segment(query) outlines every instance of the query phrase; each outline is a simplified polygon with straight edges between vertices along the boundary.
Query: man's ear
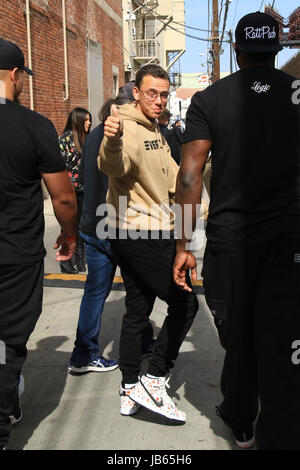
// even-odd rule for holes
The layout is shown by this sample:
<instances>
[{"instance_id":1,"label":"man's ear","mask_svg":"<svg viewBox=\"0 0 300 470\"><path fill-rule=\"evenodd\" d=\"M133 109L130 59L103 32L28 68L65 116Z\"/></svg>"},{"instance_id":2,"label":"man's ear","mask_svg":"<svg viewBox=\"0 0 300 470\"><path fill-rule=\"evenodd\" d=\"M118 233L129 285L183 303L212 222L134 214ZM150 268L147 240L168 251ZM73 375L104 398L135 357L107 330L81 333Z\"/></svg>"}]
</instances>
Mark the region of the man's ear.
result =
<instances>
[{"instance_id":1,"label":"man's ear","mask_svg":"<svg viewBox=\"0 0 300 470\"><path fill-rule=\"evenodd\" d=\"M133 91L133 96L135 101L137 101L139 98L139 91L138 87L134 86Z\"/></svg>"},{"instance_id":2,"label":"man's ear","mask_svg":"<svg viewBox=\"0 0 300 470\"><path fill-rule=\"evenodd\" d=\"M10 80L15 84L19 77L19 70L16 66L14 69L10 70L9 77L10 75Z\"/></svg>"}]
</instances>

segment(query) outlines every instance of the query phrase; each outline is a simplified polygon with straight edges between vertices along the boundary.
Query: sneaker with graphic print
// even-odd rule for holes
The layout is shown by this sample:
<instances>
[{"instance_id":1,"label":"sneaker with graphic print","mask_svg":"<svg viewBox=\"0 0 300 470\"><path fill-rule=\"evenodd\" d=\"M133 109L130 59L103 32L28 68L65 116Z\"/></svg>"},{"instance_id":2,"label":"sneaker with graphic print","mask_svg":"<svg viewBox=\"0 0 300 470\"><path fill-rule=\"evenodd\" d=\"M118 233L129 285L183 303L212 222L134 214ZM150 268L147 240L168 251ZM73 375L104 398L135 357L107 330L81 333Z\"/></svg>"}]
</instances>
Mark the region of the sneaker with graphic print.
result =
<instances>
[{"instance_id":1,"label":"sneaker with graphic print","mask_svg":"<svg viewBox=\"0 0 300 470\"><path fill-rule=\"evenodd\" d=\"M128 389L124 388L120 384L120 411L121 415L128 416L135 414L140 409L140 405L137 404L133 401L132 401L130 397L132 392L135 387L129 388Z\"/></svg>"},{"instance_id":2,"label":"sneaker with graphic print","mask_svg":"<svg viewBox=\"0 0 300 470\"><path fill-rule=\"evenodd\" d=\"M144 374L140 379L138 383L134 388L130 395L131 400L140 405L154 412L162 415L172 420L184 422L186 421L186 417L185 413L177 409L176 405L166 391L166 387L169 388L169 380L162 377L151 378Z\"/></svg>"}]
</instances>

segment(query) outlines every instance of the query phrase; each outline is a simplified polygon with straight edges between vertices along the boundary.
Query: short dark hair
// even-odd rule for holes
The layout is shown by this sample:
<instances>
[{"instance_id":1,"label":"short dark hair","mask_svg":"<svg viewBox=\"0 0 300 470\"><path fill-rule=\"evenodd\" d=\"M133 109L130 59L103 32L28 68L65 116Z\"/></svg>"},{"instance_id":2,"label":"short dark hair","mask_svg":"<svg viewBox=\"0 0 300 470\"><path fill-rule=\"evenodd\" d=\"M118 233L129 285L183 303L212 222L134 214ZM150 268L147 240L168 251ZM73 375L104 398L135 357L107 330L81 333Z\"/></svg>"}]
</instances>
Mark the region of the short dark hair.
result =
<instances>
[{"instance_id":1,"label":"short dark hair","mask_svg":"<svg viewBox=\"0 0 300 470\"><path fill-rule=\"evenodd\" d=\"M133 93L133 89L135 85L135 81L133 80L131 81L126 83L126 84L119 88L119 92L117 96L117 98L121 98L126 99L132 101L134 101Z\"/></svg>"},{"instance_id":2,"label":"short dark hair","mask_svg":"<svg viewBox=\"0 0 300 470\"><path fill-rule=\"evenodd\" d=\"M103 105L100 111L98 116L100 121L105 122L105 121L110 115L110 113L111 105L114 104L118 106L120 106L124 104L128 104L132 102L133 101L123 98L115 97L117 98L111 98L106 101Z\"/></svg>"},{"instance_id":3,"label":"short dark hair","mask_svg":"<svg viewBox=\"0 0 300 470\"><path fill-rule=\"evenodd\" d=\"M145 75L150 75L154 77L164 79L169 81L170 83L170 79L168 74L161 66L154 64L150 64L143 67L136 73L135 82L135 87L140 88L141 83Z\"/></svg>"},{"instance_id":4,"label":"short dark hair","mask_svg":"<svg viewBox=\"0 0 300 470\"><path fill-rule=\"evenodd\" d=\"M162 112L158 118L159 123L163 123L168 120L169 121L171 117L171 113L170 112L166 107Z\"/></svg>"}]
</instances>

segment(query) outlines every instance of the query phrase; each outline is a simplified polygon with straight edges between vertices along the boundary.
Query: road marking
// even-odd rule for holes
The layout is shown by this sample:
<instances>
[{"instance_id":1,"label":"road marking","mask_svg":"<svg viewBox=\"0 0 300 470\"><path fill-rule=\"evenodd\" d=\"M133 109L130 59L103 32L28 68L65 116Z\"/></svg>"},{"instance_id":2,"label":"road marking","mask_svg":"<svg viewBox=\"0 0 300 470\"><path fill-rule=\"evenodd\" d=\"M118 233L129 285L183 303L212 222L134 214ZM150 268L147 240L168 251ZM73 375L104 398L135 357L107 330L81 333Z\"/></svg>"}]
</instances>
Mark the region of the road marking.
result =
<instances>
[{"instance_id":1,"label":"road marking","mask_svg":"<svg viewBox=\"0 0 300 470\"><path fill-rule=\"evenodd\" d=\"M85 282L87 277L87 275L83 274L72 274L56 273L52 273L50 274L45 274L44 278L48 280L55 280L70 281L74 281ZM113 283L122 284L123 284L123 280L121 276L115 276L114 279ZM195 282L192 281L192 285L195 286L203 286L203 282L201 278Z\"/></svg>"}]
</instances>

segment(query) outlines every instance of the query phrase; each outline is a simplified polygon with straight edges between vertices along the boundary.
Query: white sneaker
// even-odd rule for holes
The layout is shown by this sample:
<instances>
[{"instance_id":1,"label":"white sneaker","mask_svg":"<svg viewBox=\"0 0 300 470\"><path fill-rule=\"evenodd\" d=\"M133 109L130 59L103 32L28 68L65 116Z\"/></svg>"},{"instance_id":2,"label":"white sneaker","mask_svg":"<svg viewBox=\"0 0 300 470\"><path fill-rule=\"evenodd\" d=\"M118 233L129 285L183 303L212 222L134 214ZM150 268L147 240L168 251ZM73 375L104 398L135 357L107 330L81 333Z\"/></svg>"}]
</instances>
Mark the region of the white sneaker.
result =
<instances>
[{"instance_id":1,"label":"white sneaker","mask_svg":"<svg viewBox=\"0 0 300 470\"><path fill-rule=\"evenodd\" d=\"M132 415L136 413L137 413L140 408L140 406L130 399L131 394L135 387L134 387L127 389L123 388L121 384L120 386L120 411L121 415L128 416Z\"/></svg>"},{"instance_id":2,"label":"white sneaker","mask_svg":"<svg viewBox=\"0 0 300 470\"><path fill-rule=\"evenodd\" d=\"M135 386L130 395L130 398L138 404L152 411L160 414L170 419L184 422L186 421L186 417L185 413L177 409L176 405L168 394L167 395L166 387L170 388L168 382L164 377L152 378L143 375L140 379L139 383Z\"/></svg>"}]
</instances>

